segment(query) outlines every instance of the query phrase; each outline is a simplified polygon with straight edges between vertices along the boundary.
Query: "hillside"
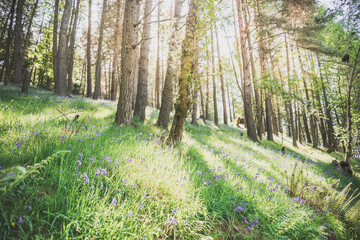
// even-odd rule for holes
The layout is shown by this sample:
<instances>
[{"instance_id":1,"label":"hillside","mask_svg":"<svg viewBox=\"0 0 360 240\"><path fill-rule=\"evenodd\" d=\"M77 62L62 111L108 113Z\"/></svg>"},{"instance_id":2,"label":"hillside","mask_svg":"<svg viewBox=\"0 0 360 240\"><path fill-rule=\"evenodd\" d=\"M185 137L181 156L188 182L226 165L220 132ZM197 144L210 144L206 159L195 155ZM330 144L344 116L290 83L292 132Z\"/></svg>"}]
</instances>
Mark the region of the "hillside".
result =
<instances>
[{"instance_id":1,"label":"hillside","mask_svg":"<svg viewBox=\"0 0 360 240\"><path fill-rule=\"evenodd\" d=\"M291 140L286 137L275 137L275 143L263 140L258 144L247 139L245 130L233 126L206 124L199 120L200 126L196 127L187 122L185 126L185 136L180 145L169 146L162 143L168 132L154 126L159 111L147 108L147 119L145 123L134 122L131 126L119 126L114 123L116 102L101 100L95 101L79 97L68 98L58 97L49 92L31 88L29 95L23 96L16 87L0 88L0 239L194 239L358 239L360 235L358 214L360 206L358 200L351 201L351 195L357 187L356 183L347 188L348 184L358 179L358 173L352 178L343 175L331 163L334 158L342 159L341 154L330 155L320 149L314 149L307 145L299 145L299 149L291 147ZM286 146L286 154L282 155L279 149Z\"/></svg>"}]
</instances>

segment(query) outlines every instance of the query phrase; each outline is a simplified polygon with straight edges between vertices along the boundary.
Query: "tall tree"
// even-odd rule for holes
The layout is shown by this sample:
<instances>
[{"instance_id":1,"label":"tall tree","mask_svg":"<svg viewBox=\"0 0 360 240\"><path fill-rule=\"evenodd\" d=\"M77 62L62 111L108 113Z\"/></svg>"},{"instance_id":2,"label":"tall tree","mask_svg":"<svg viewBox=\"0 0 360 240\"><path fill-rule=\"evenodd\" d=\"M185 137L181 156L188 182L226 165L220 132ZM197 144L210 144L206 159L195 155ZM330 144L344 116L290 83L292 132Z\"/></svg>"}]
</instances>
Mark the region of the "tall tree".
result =
<instances>
[{"instance_id":1,"label":"tall tree","mask_svg":"<svg viewBox=\"0 0 360 240\"><path fill-rule=\"evenodd\" d=\"M97 59L96 63L95 76L95 87L93 97L93 99L97 99L102 97L101 86L101 80L102 60L102 47L104 31L104 27L106 15L107 0L103 0L103 4L101 20L100 27L100 33L98 43Z\"/></svg>"},{"instance_id":2,"label":"tall tree","mask_svg":"<svg viewBox=\"0 0 360 240\"><path fill-rule=\"evenodd\" d=\"M114 35L113 60L113 64L111 82L111 100L114 101L116 100L118 90L117 90L119 85L118 76L118 62L119 56L118 58L119 52L119 46L121 41L120 34L122 34L121 19L122 13L121 8L121 4L123 0L117 0L116 4L117 12L116 22Z\"/></svg>"},{"instance_id":3,"label":"tall tree","mask_svg":"<svg viewBox=\"0 0 360 240\"><path fill-rule=\"evenodd\" d=\"M123 30L122 40L121 59L121 70L120 91L120 95L118 103L116 115L115 122L119 124L130 124L132 119L132 103L131 105L133 86L133 66L135 55L135 49L136 51L135 43L137 35L136 19L138 15L139 7L137 6L140 1L138 0L126 0L125 5L124 13Z\"/></svg>"},{"instance_id":4,"label":"tall tree","mask_svg":"<svg viewBox=\"0 0 360 240\"><path fill-rule=\"evenodd\" d=\"M284 33L285 40L286 56L287 71L288 87L288 93L287 100L286 98L289 114L289 122L291 130L292 136L292 142L293 146L297 147L297 136L294 124L293 110L292 101L293 95L292 90L292 86L290 74L290 64L289 53L288 44L287 35L288 34Z\"/></svg>"},{"instance_id":5,"label":"tall tree","mask_svg":"<svg viewBox=\"0 0 360 240\"><path fill-rule=\"evenodd\" d=\"M156 63L155 82L155 96L156 108L159 109L160 109L160 21L161 7L160 9L161 1L163 0L158 0L158 17L157 22L158 20L157 39L157 54Z\"/></svg>"},{"instance_id":6,"label":"tall tree","mask_svg":"<svg viewBox=\"0 0 360 240\"><path fill-rule=\"evenodd\" d=\"M186 21L185 38L182 44L181 67L179 78L179 87L178 98L176 103L174 119L171 127L167 143L175 143L181 141L183 134L185 119L187 116L190 103L190 82L192 81L195 68L195 57L197 45L195 42L197 33L196 28L198 20L198 3L194 0L190 0L189 10Z\"/></svg>"},{"instance_id":7,"label":"tall tree","mask_svg":"<svg viewBox=\"0 0 360 240\"><path fill-rule=\"evenodd\" d=\"M86 52L87 70L87 92L86 96L89 98L92 97L92 90L91 71L91 16L92 0L89 0L88 22L87 39Z\"/></svg>"},{"instance_id":8,"label":"tall tree","mask_svg":"<svg viewBox=\"0 0 360 240\"><path fill-rule=\"evenodd\" d=\"M244 92L243 98L244 100L244 107L245 117L247 125L247 134L250 139L257 142L257 137L256 132L253 115L252 109L251 96L251 89L250 70L248 56L246 39L249 27L250 21L244 27L243 9L241 0L237 0L238 21L240 30L241 48L242 58L243 62L244 80L243 92Z\"/></svg>"},{"instance_id":9,"label":"tall tree","mask_svg":"<svg viewBox=\"0 0 360 240\"><path fill-rule=\"evenodd\" d=\"M58 60L57 56L58 48L58 28L59 10L59 0L55 0L54 9L54 14L53 33L53 47L52 51L53 59L53 73L55 86L58 78L57 74L58 70L58 66L57 62Z\"/></svg>"},{"instance_id":10,"label":"tall tree","mask_svg":"<svg viewBox=\"0 0 360 240\"><path fill-rule=\"evenodd\" d=\"M14 47L14 63L15 83L17 84L21 84L23 79L22 76L22 67L23 61L21 52L22 48L22 36L23 26L22 22L23 14L23 9L25 0L18 0L16 14L15 32Z\"/></svg>"},{"instance_id":11,"label":"tall tree","mask_svg":"<svg viewBox=\"0 0 360 240\"><path fill-rule=\"evenodd\" d=\"M145 120L145 110L147 105L148 89L148 71L149 53L151 24L150 23L151 19L152 1L150 0L146 0L145 5L144 15L143 30L143 41L141 45L140 54L139 64L138 83L136 99L135 107L134 112L134 118L138 118L141 122Z\"/></svg>"},{"instance_id":12,"label":"tall tree","mask_svg":"<svg viewBox=\"0 0 360 240\"><path fill-rule=\"evenodd\" d=\"M10 20L8 26L7 37L5 47L5 54L3 70L5 67L5 74L4 85L6 85L9 83L10 75L10 58L11 44L13 37L13 21L15 13L16 0L13 0L11 6L9 16L10 14Z\"/></svg>"},{"instance_id":13,"label":"tall tree","mask_svg":"<svg viewBox=\"0 0 360 240\"><path fill-rule=\"evenodd\" d=\"M218 111L217 104L216 89L215 72L215 67L214 44L213 28L211 25L211 51L212 57L212 77L213 89L213 93L214 111L214 121L215 125L218 125Z\"/></svg>"},{"instance_id":14,"label":"tall tree","mask_svg":"<svg viewBox=\"0 0 360 240\"><path fill-rule=\"evenodd\" d=\"M175 79L176 79L177 70L179 63L177 55L178 55L178 43L179 39L178 38L178 34L180 27L180 21L182 5L184 1L182 0L176 0L175 4L174 19L175 19L174 24L172 28L172 34L170 38L169 45L169 50L167 58L167 67L165 75L165 79L164 84L161 101L161 106L158 119L157 121L157 125L164 128L168 128L170 113L173 108L173 96Z\"/></svg>"},{"instance_id":15,"label":"tall tree","mask_svg":"<svg viewBox=\"0 0 360 240\"><path fill-rule=\"evenodd\" d=\"M55 80L55 93L56 95L65 96L67 92L67 39L67 35L69 24L69 19L71 14L72 0L66 0L61 23L59 35L59 42L57 56L57 80Z\"/></svg>"},{"instance_id":16,"label":"tall tree","mask_svg":"<svg viewBox=\"0 0 360 240\"><path fill-rule=\"evenodd\" d=\"M72 81L73 74L74 56L76 32L77 25L79 12L80 4L81 0L77 0L75 11L74 21L70 37L69 53L69 57L68 76L68 85L67 92L68 96L70 96L73 88L73 79Z\"/></svg>"},{"instance_id":17,"label":"tall tree","mask_svg":"<svg viewBox=\"0 0 360 240\"><path fill-rule=\"evenodd\" d=\"M217 44L218 61L220 78L221 84L222 100L223 106L223 110L224 124L227 125L228 125L227 107L225 94L225 90L223 73L223 69L221 59L221 55L220 50L218 33L216 23L215 21L214 25L215 33Z\"/></svg>"}]
</instances>

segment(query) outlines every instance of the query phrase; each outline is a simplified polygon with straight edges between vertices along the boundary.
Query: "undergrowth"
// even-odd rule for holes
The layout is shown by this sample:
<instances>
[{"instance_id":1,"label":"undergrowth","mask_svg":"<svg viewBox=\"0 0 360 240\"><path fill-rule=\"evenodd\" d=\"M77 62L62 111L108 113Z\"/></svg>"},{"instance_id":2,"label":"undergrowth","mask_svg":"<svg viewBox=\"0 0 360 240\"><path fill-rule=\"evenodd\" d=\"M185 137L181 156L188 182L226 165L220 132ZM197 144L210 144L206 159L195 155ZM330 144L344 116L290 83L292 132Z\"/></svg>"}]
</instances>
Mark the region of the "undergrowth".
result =
<instances>
[{"instance_id":1,"label":"undergrowth","mask_svg":"<svg viewBox=\"0 0 360 240\"><path fill-rule=\"evenodd\" d=\"M1 88L0 93L0 239L170 239L358 239L360 203L356 198L355 186L347 185L353 180L338 172L331 166L331 157L325 153L305 146L296 150L287 145L288 155L280 155L281 144L268 142L255 143L240 135L244 131L228 126L216 126L209 122L196 127L186 123L184 139L177 147L164 145L161 137L168 133L154 126L157 111L147 108L147 120L144 124L136 123L131 126L119 126L114 123L116 103L108 101L94 101L78 97L72 99L55 97L51 93L34 89L26 96L21 96L16 88ZM293 176L287 176L286 172L293 171Z\"/></svg>"}]
</instances>

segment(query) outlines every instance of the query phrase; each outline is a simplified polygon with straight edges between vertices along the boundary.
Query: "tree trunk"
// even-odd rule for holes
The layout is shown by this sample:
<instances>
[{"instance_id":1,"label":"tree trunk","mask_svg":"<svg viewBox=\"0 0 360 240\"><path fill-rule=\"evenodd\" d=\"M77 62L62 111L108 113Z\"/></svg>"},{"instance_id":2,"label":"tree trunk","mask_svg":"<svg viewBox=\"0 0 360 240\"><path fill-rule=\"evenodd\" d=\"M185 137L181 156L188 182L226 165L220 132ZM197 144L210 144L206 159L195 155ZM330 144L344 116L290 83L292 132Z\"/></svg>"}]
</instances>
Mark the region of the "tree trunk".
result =
<instances>
[{"instance_id":1,"label":"tree trunk","mask_svg":"<svg viewBox=\"0 0 360 240\"><path fill-rule=\"evenodd\" d=\"M238 18L240 30L241 44L241 49L243 62L244 74L244 85L243 89L244 93L244 107L245 117L247 125L247 134L250 139L257 142L257 138L256 131L253 116L251 98L251 89L250 72L248 56L246 42L247 33L249 25L246 25L244 29L243 21L242 6L241 0L237 0L237 4Z\"/></svg>"},{"instance_id":2,"label":"tree trunk","mask_svg":"<svg viewBox=\"0 0 360 240\"><path fill-rule=\"evenodd\" d=\"M287 69L288 87L288 96L287 103L289 114L290 125L292 136L292 143L294 147L297 147L297 136L294 125L294 121L292 103L292 99L293 95L292 90L292 86L290 78L290 65L289 54L288 43L286 33L284 34L285 38L286 55L287 61Z\"/></svg>"},{"instance_id":3,"label":"tree trunk","mask_svg":"<svg viewBox=\"0 0 360 240\"><path fill-rule=\"evenodd\" d=\"M218 61L220 76L221 86L222 98L223 108L223 112L224 124L227 125L228 125L227 106L226 102L225 89L224 83L223 70L221 60L221 56L219 44L219 40L218 33L217 29L216 22L214 24L216 40L217 44Z\"/></svg>"},{"instance_id":4,"label":"tree trunk","mask_svg":"<svg viewBox=\"0 0 360 240\"><path fill-rule=\"evenodd\" d=\"M197 118L198 106L198 101L199 83L197 74L195 68L194 76L193 89L193 97L192 102L193 100L192 118L191 124L197 126L198 126ZM197 66L194 67L197 68Z\"/></svg>"},{"instance_id":5,"label":"tree trunk","mask_svg":"<svg viewBox=\"0 0 360 240\"><path fill-rule=\"evenodd\" d=\"M199 86L201 101L201 107L202 115L202 119L204 123L205 124L206 124L205 115L205 108L203 94L202 88L202 84L200 83L199 82Z\"/></svg>"},{"instance_id":6,"label":"tree trunk","mask_svg":"<svg viewBox=\"0 0 360 240\"><path fill-rule=\"evenodd\" d=\"M101 19L100 28L100 33L98 43L97 59L96 63L95 76L95 87L93 97L93 99L97 99L102 98L101 85L101 74L102 68L101 64L102 60L102 46L103 38L104 26L106 15L107 0L103 0L103 6Z\"/></svg>"},{"instance_id":7,"label":"tree trunk","mask_svg":"<svg viewBox=\"0 0 360 240\"><path fill-rule=\"evenodd\" d=\"M55 85L58 80L58 74L57 76L58 68L58 63L57 65L58 57L57 59L58 51L58 33L59 9L59 0L55 0L54 13L53 35L53 52L52 50L53 58L53 74Z\"/></svg>"},{"instance_id":8,"label":"tree trunk","mask_svg":"<svg viewBox=\"0 0 360 240\"><path fill-rule=\"evenodd\" d=\"M92 0L89 0L88 22L87 39L86 53L87 69L87 92L86 96L89 98L93 97L92 96L92 90L91 71L91 16Z\"/></svg>"},{"instance_id":9,"label":"tree trunk","mask_svg":"<svg viewBox=\"0 0 360 240\"><path fill-rule=\"evenodd\" d=\"M121 40L120 35L121 33L122 35L121 18L122 14L121 7L122 0L117 0L116 6L117 8L117 13L115 30L114 35L114 40L113 61L113 65L111 83L111 101L115 101L117 96L119 83L118 78L119 73L118 72L118 66L119 52L120 48L119 48Z\"/></svg>"},{"instance_id":10,"label":"tree trunk","mask_svg":"<svg viewBox=\"0 0 360 240\"><path fill-rule=\"evenodd\" d=\"M176 0L175 4L175 8L174 17L175 21L173 27L172 34L170 38L169 46L169 50L167 58L167 67L165 75L165 79L164 84L161 101L161 106L158 119L156 125L167 129L169 122L170 113L173 108L173 99L174 85L177 73L177 68L179 64L178 56L178 34L180 26L181 9L183 2L182 0Z\"/></svg>"},{"instance_id":11,"label":"tree trunk","mask_svg":"<svg viewBox=\"0 0 360 240\"><path fill-rule=\"evenodd\" d=\"M209 103L210 99L209 98L210 94L209 87L209 67L210 69L209 57L208 44L205 44L206 58L206 91L206 95L205 116L206 120L210 120L209 109ZM208 42L207 35L208 34L205 34L206 42Z\"/></svg>"},{"instance_id":12,"label":"tree trunk","mask_svg":"<svg viewBox=\"0 0 360 240\"><path fill-rule=\"evenodd\" d=\"M126 0L125 5L123 27L122 43L121 56L121 71L120 94L119 101L118 103L115 121L118 124L130 124L132 119L131 118L131 112L132 105L131 105L133 86L133 66L135 55L135 45L137 29L135 25L136 23L136 18L138 15L139 7L136 5L139 3L138 0Z\"/></svg>"},{"instance_id":13,"label":"tree trunk","mask_svg":"<svg viewBox=\"0 0 360 240\"><path fill-rule=\"evenodd\" d=\"M336 146L334 129L333 126L333 122L331 112L328 101L327 96L326 90L323 78L322 73L321 67L319 54L317 54L317 61L319 69L321 85L322 89L325 107L326 121L327 126L328 130L328 135L327 133L328 139L328 152L331 153L331 152L335 151Z\"/></svg>"},{"instance_id":14,"label":"tree trunk","mask_svg":"<svg viewBox=\"0 0 360 240\"><path fill-rule=\"evenodd\" d=\"M156 64L155 83L155 96L156 108L159 109L160 109L160 16L161 10L160 6L161 4L161 0L159 0L158 7L158 18L157 40L157 53Z\"/></svg>"},{"instance_id":15,"label":"tree trunk","mask_svg":"<svg viewBox=\"0 0 360 240\"><path fill-rule=\"evenodd\" d=\"M148 69L149 53L150 39L151 24L149 24L151 20L152 0L146 0L145 5L144 16L145 16L144 20L143 29L143 41L141 45L140 54L139 64L138 83L135 108L134 111L134 118L138 118L141 122L145 120L145 111L147 104L148 90Z\"/></svg>"},{"instance_id":16,"label":"tree trunk","mask_svg":"<svg viewBox=\"0 0 360 240\"><path fill-rule=\"evenodd\" d=\"M57 79L55 82L55 94L61 96L65 96L67 91L67 56L67 47L66 43L67 37L67 33L69 24L69 20L71 13L72 0L66 0L62 19L60 28L59 37L59 42L57 56Z\"/></svg>"},{"instance_id":17,"label":"tree trunk","mask_svg":"<svg viewBox=\"0 0 360 240\"><path fill-rule=\"evenodd\" d=\"M229 83L227 83L227 90L228 100L229 114L230 122L232 122L232 116L231 107L230 96L229 87Z\"/></svg>"},{"instance_id":18,"label":"tree trunk","mask_svg":"<svg viewBox=\"0 0 360 240\"><path fill-rule=\"evenodd\" d=\"M190 82L193 77L194 72L195 68L195 58L197 43L195 43L197 30L196 28L198 19L198 4L196 0L191 0L190 2L188 15L187 16L185 34L186 34L182 44L181 68L179 76L179 90L178 97L175 109L175 113L174 118L167 141L167 143L175 143L181 140L183 135L184 125L190 103Z\"/></svg>"},{"instance_id":19,"label":"tree trunk","mask_svg":"<svg viewBox=\"0 0 360 240\"><path fill-rule=\"evenodd\" d=\"M72 78L73 74L74 56L75 42L76 34L76 30L78 18L80 4L81 0L77 0L77 2L75 12L74 21L72 29L70 38L69 55L68 77L68 82L67 95L70 96L71 96L72 91L73 87L73 82Z\"/></svg>"},{"instance_id":20,"label":"tree trunk","mask_svg":"<svg viewBox=\"0 0 360 240\"><path fill-rule=\"evenodd\" d=\"M15 31L14 48L14 71L15 79L14 79L16 84L21 84L23 79L22 72L22 67L23 61L21 52L22 48L22 26L23 28L22 22L23 12L24 0L18 0L16 12L16 17L15 28L14 33Z\"/></svg>"},{"instance_id":21,"label":"tree trunk","mask_svg":"<svg viewBox=\"0 0 360 240\"><path fill-rule=\"evenodd\" d=\"M213 28L212 26L211 28L211 43L212 61L212 76L213 88L213 92L214 110L214 121L215 125L218 125L218 114L217 103L216 90L215 73L215 68L214 45Z\"/></svg>"}]
</instances>

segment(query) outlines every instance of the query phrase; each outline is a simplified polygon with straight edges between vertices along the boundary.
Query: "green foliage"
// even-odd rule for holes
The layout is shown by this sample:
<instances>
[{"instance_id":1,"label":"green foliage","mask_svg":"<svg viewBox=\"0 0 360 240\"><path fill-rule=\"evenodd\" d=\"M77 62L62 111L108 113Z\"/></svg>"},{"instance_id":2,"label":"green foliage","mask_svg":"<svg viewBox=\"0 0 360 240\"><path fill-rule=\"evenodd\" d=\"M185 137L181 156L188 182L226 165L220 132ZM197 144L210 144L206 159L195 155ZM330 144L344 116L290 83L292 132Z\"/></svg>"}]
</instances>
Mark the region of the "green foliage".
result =
<instances>
[{"instance_id":1,"label":"green foliage","mask_svg":"<svg viewBox=\"0 0 360 240\"><path fill-rule=\"evenodd\" d=\"M0 239L62 238L81 239L89 238L120 239L167 239L172 238L193 239L316 239L331 235L330 230L337 236L356 236L346 227L350 224L328 211L319 212L314 205L299 202L288 196L284 170L289 170L296 163L301 164L305 174L299 179L329 188L335 181L332 175L338 173L329 165L332 157L318 150L309 158L310 147L301 152L287 145L288 155L280 155L280 144L273 142L255 143L240 135L244 131L228 126L204 125L201 121L199 128L186 123L184 139L176 148L162 145L161 136L165 134L153 125L158 113L154 110L147 111L147 120L144 124L136 123L132 126L118 126L112 123L117 105L109 101L96 101L75 97L71 99L56 97L49 92L31 89L28 96L20 96L16 88L0 89L0 159L1 189L6 188L6 193L0 200ZM340 208L352 208L345 200ZM336 174L345 183L350 179ZM343 194L352 195L350 187ZM303 187L299 182L297 195ZM59 151L67 151L60 155L53 155ZM75 122L74 115L81 115ZM352 219L349 214L346 219Z\"/></svg>"}]
</instances>

